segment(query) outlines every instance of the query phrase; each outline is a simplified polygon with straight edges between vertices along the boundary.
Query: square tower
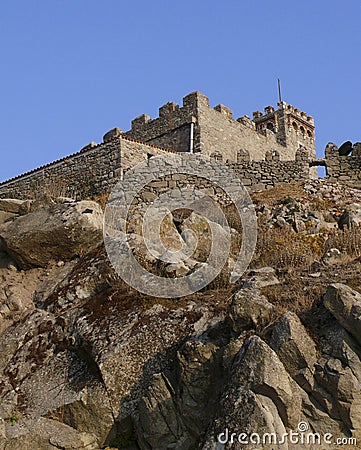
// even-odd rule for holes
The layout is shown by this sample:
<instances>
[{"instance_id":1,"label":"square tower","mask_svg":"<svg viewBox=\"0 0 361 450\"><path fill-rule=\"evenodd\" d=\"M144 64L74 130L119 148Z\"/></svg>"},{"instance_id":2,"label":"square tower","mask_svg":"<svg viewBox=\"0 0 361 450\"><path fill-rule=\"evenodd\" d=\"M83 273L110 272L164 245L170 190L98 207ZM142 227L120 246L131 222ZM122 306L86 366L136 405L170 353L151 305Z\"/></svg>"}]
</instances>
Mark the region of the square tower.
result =
<instances>
[{"instance_id":1,"label":"square tower","mask_svg":"<svg viewBox=\"0 0 361 450\"><path fill-rule=\"evenodd\" d=\"M272 106L268 106L264 109L264 113L257 111L253 113L253 119L257 131L263 134L267 133L267 130L275 133L278 142L285 147L292 148L296 152L299 147L305 147L308 151L310 157L316 157L315 134L314 119L302 111L282 101L278 103L278 108L276 111Z\"/></svg>"}]
</instances>

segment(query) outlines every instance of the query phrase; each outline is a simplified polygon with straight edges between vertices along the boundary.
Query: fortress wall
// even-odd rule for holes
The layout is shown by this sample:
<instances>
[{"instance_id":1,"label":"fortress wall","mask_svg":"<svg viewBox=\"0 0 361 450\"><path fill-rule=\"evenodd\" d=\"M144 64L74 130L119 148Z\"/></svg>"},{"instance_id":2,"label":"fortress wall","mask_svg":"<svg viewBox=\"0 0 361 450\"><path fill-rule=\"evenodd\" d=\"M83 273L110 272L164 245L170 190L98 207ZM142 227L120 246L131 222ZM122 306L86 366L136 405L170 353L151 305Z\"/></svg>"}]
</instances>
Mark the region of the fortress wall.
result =
<instances>
[{"instance_id":1,"label":"fortress wall","mask_svg":"<svg viewBox=\"0 0 361 450\"><path fill-rule=\"evenodd\" d=\"M121 139L121 168L123 172L134 166L146 160L151 156L166 154L173 151L150 144L145 143L129 139L129 138Z\"/></svg>"},{"instance_id":2,"label":"fortress wall","mask_svg":"<svg viewBox=\"0 0 361 450\"><path fill-rule=\"evenodd\" d=\"M190 137L191 133L190 131L191 127L190 123L188 123L170 131L165 134L147 141L148 142L160 146L175 149L180 152L189 152L190 146Z\"/></svg>"},{"instance_id":3,"label":"fortress wall","mask_svg":"<svg viewBox=\"0 0 361 450\"><path fill-rule=\"evenodd\" d=\"M175 103L170 102L159 108L159 117L154 119L146 114L141 115L133 120L131 130L124 133L124 136L141 140L160 146L173 149L178 151L185 152L189 151L190 143L190 124L195 121L192 106L187 104L181 108Z\"/></svg>"},{"instance_id":4,"label":"fortress wall","mask_svg":"<svg viewBox=\"0 0 361 450\"><path fill-rule=\"evenodd\" d=\"M326 147L325 155L326 157L326 178L331 181L337 181L349 186L356 188L361 189L361 154L356 153L354 145L354 153L356 154L345 156L339 156L337 152L338 151L330 152L328 147Z\"/></svg>"},{"instance_id":5,"label":"fortress wall","mask_svg":"<svg viewBox=\"0 0 361 450\"><path fill-rule=\"evenodd\" d=\"M33 198L40 192L46 192L54 196L67 196L79 198L87 198L109 192L119 179L122 171L148 158L148 155L154 155L167 152L166 150L135 141L117 138L93 147L87 147L79 152L41 167L0 184L0 198Z\"/></svg>"},{"instance_id":6,"label":"fortress wall","mask_svg":"<svg viewBox=\"0 0 361 450\"><path fill-rule=\"evenodd\" d=\"M283 161L271 160L225 164L234 171L240 178L244 186L250 191L267 189L280 184L306 180L309 178L309 160L301 157L305 155L298 154L297 160L291 161ZM192 176L180 173L169 175L148 184L138 197L136 203L149 202L153 201L162 193L172 190L184 189L182 188L192 189L217 198L222 203L227 203L223 190L207 178L202 178L202 173L197 176ZM224 176L228 177L228 170L224 168Z\"/></svg>"},{"instance_id":7,"label":"fortress wall","mask_svg":"<svg viewBox=\"0 0 361 450\"><path fill-rule=\"evenodd\" d=\"M199 112L199 124L201 132L201 141L200 145L202 153L210 155L220 150L224 161L237 162L237 153L240 149L249 151L251 160L263 160L267 151L278 151L281 160L294 160L295 156L295 148L285 147L278 142L276 134L271 131L267 130L262 134L256 131L252 126L253 122L244 118L239 119L239 121L232 119L232 111L222 105L218 105L215 109L209 108L202 105Z\"/></svg>"},{"instance_id":8,"label":"fortress wall","mask_svg":"<svg viewBox=\"0 0 361 450\"><path fill-rule=\"evenodd\" d=\"M230 166L237 174L239 176L245 187L251 190L262 190L281 184L294 182L309 179L310 175L308 162L302 161L253 161L248 163L244 163L230 164Z\"/></svg>"},{"instance_id":9,"label":"fortress wall","mask_svg":"<svg viewBox=\"0 0 361 450\"><path fill-rule=\"evenodd\" d=\"M111 182L117 175L116 170L120 165L120 140L116 139L109 142L90 148L84 150L41 167L0 184L0 198L34 198L39 191L47 192L52 195L78 197L86 198L103 192Z\"/></svg>"},{"instance_id":10,"label":"fortress wall","mask_svg":"<svg viewBox=\"0 0 361 450\"><path fill-rule=\"evenodd\" d=\"M190 133L191 123L194 123L194 138L193 145L194 151L199 151L209 156L216 152L221 151L224 161L237 162L237 153L239 149L248 150L252 160L263 160L267 151L278 151L282 160L293 160L299 144L292 141L292 145L286 146L279 143L276 134L269 130L265 130L261 132L256 131L255 123L249 118L245 116L235 120L232 116L232 111L227 107L221 104L211 109L208 97L199 92L194 92L184 97L182 107L175 103L168 103L159 108L159 118L152 119L145 113L132 121L132 128L123 135L180 151L189 151L190 145Z\"/></svg>"},{"instance_id":11,"label":"fortress wall","mask_svg":"<svg viewBox=\"0 0 361 450\"><path fill-rule=\"evenodd\" d=\"M54 196L67 196L81 198L87 198L109 192L120 178L123 172L154 155L167 154L170 150L143 143L132 139L120 137L93 147L87 147L79 152L8 181L0 184L0 198L34 198L39 191L46 192ZM280 161L277 152L267 152L263 161L248 161L249 156L245 151L246 159L237 163L230 163L230 167L238 174L247 188L251 189L264 189L275 185L309 178L310 171L307 152L298 151L292 161ZM183 184L172 179L172 183L165 187L179 187ZM210 188L209 181L203 180L200 187L206 189ZM225 154L221 149L220 154Z\"/></svg>"}]
</instances>

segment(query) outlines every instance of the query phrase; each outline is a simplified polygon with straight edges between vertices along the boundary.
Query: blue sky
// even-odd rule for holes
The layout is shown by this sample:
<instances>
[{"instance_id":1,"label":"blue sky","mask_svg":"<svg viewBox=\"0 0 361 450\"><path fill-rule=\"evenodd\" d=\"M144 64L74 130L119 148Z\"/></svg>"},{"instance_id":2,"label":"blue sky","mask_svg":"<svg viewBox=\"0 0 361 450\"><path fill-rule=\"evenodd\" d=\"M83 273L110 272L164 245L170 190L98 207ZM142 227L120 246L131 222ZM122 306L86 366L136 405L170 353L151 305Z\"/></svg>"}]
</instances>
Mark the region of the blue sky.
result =
<instances>
[{"instance_id":1,"label":"blue sky","mask_svg":"<svg viewBox=\"0 0 361 450\"><path fill-rule=\"evenodd\" d=\"M0 181L78 150L91 141L100 142L104 133L115 126L127 131L133 118L143 113L156 117L160 106L168 101L181 102L183 96L198 89L210 98L211 105L222 103L230 107L237 117L277 102L277 76L282 80L283 99L315 117L318 154L322 156L326 142L361 141L361 25L361 0L330 1L318 0L289 1L193 0L172 1L160 0L147 1L95 0L12 0L3 0L0 4L0 44L1 48L0 97Z\"/></svg>"}]
</instances>

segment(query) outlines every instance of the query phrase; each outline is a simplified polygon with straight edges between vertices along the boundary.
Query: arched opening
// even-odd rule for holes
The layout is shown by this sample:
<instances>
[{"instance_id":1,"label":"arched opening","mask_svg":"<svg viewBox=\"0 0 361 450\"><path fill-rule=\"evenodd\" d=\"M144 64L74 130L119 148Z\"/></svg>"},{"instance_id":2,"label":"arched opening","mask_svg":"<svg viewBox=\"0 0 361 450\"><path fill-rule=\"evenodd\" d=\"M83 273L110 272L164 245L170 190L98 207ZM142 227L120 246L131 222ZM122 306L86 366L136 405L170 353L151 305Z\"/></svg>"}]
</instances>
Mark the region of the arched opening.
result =
<instances>
[{"instance_id":1,"label":"arched opening","mask_svg":"<svg viewBox=\"0 0 361 450\"><path fill-rule=\"evenodd\" d=\"M312 132L309 130L307 130L307 136L310 138L312 138Z\"/></svg>"},{"instance_id":2,"label":"arched opening","mask_svg":"<svg viewBox=\"0 0 361 450\"><path fill-rule=\"evenodd\" d=\"M292 126L295 131L298 131L298 126L296 122L294 122L296 121L292 122Z\"/></svg>"},{"instance_id":3,"label":"arched opening","mask_svg":"<svg viewBox=\"0 0 361 450\"><path fill-rule=\"evenodd\" d=\"M302 125L300 128L300 132L304 135L305 133L305 129Z\"/></svg>"},{"instance_id":4,"label":"arched opening","mask_svg":"<svg viewBox=\"0 0 361 450\"><path fill-rule=\"evenodd\" d=\"M267 129L273 132L275 132L275 128L273 123L272 122L268 122L267 125Z\"/></svg>"}]
</instances>

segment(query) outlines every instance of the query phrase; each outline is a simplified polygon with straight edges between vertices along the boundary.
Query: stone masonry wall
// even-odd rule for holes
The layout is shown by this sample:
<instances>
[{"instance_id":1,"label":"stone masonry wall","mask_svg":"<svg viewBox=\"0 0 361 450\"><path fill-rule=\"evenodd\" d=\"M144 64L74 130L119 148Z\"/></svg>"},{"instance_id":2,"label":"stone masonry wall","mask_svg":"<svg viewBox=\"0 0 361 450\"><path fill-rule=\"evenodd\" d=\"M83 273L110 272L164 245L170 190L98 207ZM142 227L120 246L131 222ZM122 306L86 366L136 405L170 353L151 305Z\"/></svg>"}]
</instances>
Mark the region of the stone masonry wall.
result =
<instances>
[{"instance_id":1,"label":"stone masonry wall","mask_svg":"<svg viewBox=\"0 0 361 450\"><path fill-rule=\"evenodd\" d=\"M230 164L231 168L235 171L240 178L243 184L250 190L262 190L281 184L294 182L309 179L309 165L304 163L303 161L280 161L276 162L272 161L253 161L249 163Z\"/></svg>"},{"instance_id":2,"label":"stone masonry wall","mask_svg":"<svg viewBox=\"0 0 361 450\"><path fill-rule=\"evenodd\" d=\"M190 131L191 123L197 120L193 117L194 109L192 102L187 102L187 96L184 100L184 106L181 108L175 103L170 102L159 108L159 118L151 119L150 115L144 114L136 118L132 122L132 129L124 133L125 136L137 139L167 148L171 148L178 151L185 152L189 151L190 147Z\"/></svg>"},{"instance_id":3,"label":"stone masonry wall","mask_svg":"<svg viewBox=\"0 0 361 450\"><path fill-rule=\"evenodd\" d=\"M276 134L266 129L263 134L255 131L254 122L245 117L235 120L232 117L232 111L228 108L222 105L218 105L213 109L209 107L207 97L203 96L199 102L199 115L198 117L201 137L200 148L201 152L210 156L215 153L221 151L224 161L237 162L237 154L239 150L245 150L249 152L251 160L263 160L266 153L270 151L279 153L281 160L295 160L295 148L282 146L277 140Z\"/></svg>"},{"instance_id":4,"label":"stone masonry wall","mask_svg":"<svg viewBox=\"0 0 361 450\"><path fill-rule=\"evenodd\" d=\"M308 160L301 157L305 155L299 152L297 160L291 161L284 161L272 160L226 164L239 176L244 186L250 191L267 189L283 183L305 180L309 179L309 167ZM222 204L227 204L231 202L221 187L215 180L208 178L201 173L197 176L185 174L180 172L167 175L149 183L145 188L141 190L134 204L137 205L154 201L161 194L165 192L174 191L171 195L174 198L180 197L183 189L194 189L195 192L208 195L216 199ZM214 160L210 163L216 165L218 169L222 170L217 161ZM228 171L224 168L224 177L228 177ZM142 186L142 175L139 178L139 186ZM138 178L134 178L134 183L138 183ZM147 169L142 169L146 173Z\"/></svg>"},{"instance_id":5,"label":"stone masonry wall","mask_svg":"<svg viewBox=\"0 0 361 450\"><path fill-rule=\"evenodd\" d=\"M233 119L231 110L223 105L218 105L213 108L210 107L208 97L199 92L194 92L183 98L183 106L181 107L175 103L168 103L159 109L159 117L154 119L144 113L132 121L132 128L124 135L180 151L189 151L191 138L190 133L191 122L194 126L193 143L193 148L195 152L199 151L209 156L221 151L224 161L237 162L237 154L239 150L247 150L250 154L251 160L263 160L267 151L278 151L281 160L294 160L299 143L295 140L291 140L292 145L283 145L278 142L277 135L269 130L265 130L261 133L256 131L255 123L245 115L237 120Z\"/></svg>"},{"instance_id":6,"label":"stone masonry wall","mask_svg":"<svg viewBox=\"0 0 361 450\"><path fill-rule=\"evenodd\" d=\"M173 153L173 150L167 149L150 144L138 141L133 139L127 138L122 138L121 141L121 172L124 172L130 168L135 166L140 163L148 159L152 156L166 154L170 152Z\"/></svg>"},{"instance_id":7,"label":"stone masonry wall","mask_svg":"<svg viewBox=\"0 0 361 450\"><path fill-rule=\"evenodd\" d=\"M55 196L67 196L79 198L86 198L108 193L126 170L154 155L167 154L169 150L128 138L119 137L95 146L89 146L77 153L0 184L0 198L34 198L38 192L46 192ZM249 161L249 155L246 151L241 154L243 159L236 163L229 163L249 189L262 189L282 183L309 178L309 166L307 152L301 149L297 152L294 161L280 161L278 152L268 152L264 161ZM183 181L181 177L175 185L180 186ZM204 188L208 188L208 182L204 181ZM169 187L174 185L173 180Z\"/></svg>"},{"instance_id":8,"label":"stone masonry wall","mask_svg":"<svg viewBox=\"0 0 361 450\"><path fill-rule=\"evenodd\" d=\"M133 140L124 139L120 137L98 145L85 147L81 151L41 167L0 184L0 198L34 198L38 192L46 192L54 196L67 196L79 198L86 198L108 193L119 179L123 171L152 155L167 153L167 150Z\"/></svg>"},{"instance_id":9,"label":"stone masonry wall","mask_svg":"<svg viewBox=\"0 0 361 450\"><path fill-rule=\"evenodd\" d=\"M348 186L361 189L361 143L354 144L352 154L345 156L339 156L337 147L334 143L329 143L325 150L326 174L326 178L332 181L338 181Z\"/></svg>"},{"instance_id":10,"label":"stone masonry wall","mask_svg":"<svg viewBox=\"0 0 361 450\"><path fill-rule=\"evenodd\" d=\"M60 196L80 196L84 198L102 192L111 182L118 175L116 171L120 166L120 141L118 139L93 147L46 165L1 184L0 185L0 197L19 198L34 198L39 191L43 191L52 194Z\"/></svg>"}]
</instances>

